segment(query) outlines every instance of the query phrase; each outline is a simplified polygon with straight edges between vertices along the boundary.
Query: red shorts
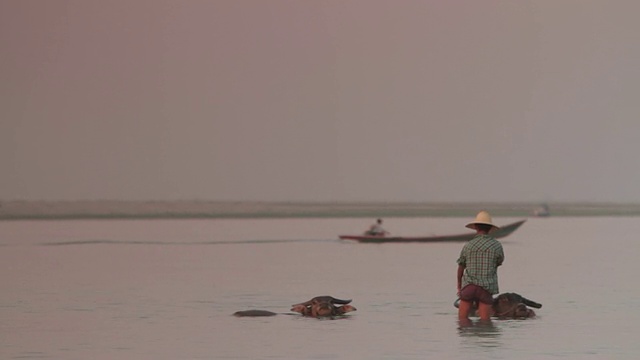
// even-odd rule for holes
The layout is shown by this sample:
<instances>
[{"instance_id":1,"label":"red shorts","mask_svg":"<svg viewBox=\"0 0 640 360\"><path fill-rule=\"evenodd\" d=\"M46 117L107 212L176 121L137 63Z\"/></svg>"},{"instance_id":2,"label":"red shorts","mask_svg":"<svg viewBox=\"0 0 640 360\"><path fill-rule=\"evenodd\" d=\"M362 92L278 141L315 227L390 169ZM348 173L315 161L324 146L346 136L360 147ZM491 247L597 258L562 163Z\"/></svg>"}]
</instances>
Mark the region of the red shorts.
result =
<instances>
[{"instance_id":1,"label":"red shorts","mask_svg":"<svg viewBox=\"0 0 640 360\"><path fill-rule=\"evenodd\" d=\"M493 303L493 298L491 294L485 289L480 286L473 284L469 284L464 287L460 292L460 299L464 301L473 302L480 302L485 304L492 305Z\"/></svg>"}]
</instances>

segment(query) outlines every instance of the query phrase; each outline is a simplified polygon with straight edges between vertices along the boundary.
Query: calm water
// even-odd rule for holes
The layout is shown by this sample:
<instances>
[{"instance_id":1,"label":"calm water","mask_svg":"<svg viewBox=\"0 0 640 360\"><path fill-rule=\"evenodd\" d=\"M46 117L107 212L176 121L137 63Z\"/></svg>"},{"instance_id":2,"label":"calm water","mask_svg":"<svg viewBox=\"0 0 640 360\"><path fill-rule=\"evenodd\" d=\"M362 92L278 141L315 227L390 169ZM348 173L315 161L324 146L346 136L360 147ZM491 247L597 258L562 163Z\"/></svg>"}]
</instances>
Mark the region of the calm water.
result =
<instances>
[{"instance_id":1,"label":"calm water","mask_svg":"<svg viewBox=\"0 0 640 360\"><path fill-rule=\"evenodd\" d=\"M515 234L503 239L506 259L499 272L501 291L517 292L543 304L535 320L495 321L490 325L460 328L454 307L456 259L463 244L360 244L336 240L339 233L359 233L374 219L150 220L14 221L0 222L0 359L473 359L637 359L640 355L636 326L640 319L640 292L636 281L640 270L639 217L531 218ZM230 315L237 310L262 309L287 313L291 304L324 294L350 299L359 310L340 320L321 320L285 314L269 318L237 318ZM388 218L384 225L395 235L413 235L459 233L469 218ZM518 219L495 218L499 225Z\"/></svg>"}]
</instances>

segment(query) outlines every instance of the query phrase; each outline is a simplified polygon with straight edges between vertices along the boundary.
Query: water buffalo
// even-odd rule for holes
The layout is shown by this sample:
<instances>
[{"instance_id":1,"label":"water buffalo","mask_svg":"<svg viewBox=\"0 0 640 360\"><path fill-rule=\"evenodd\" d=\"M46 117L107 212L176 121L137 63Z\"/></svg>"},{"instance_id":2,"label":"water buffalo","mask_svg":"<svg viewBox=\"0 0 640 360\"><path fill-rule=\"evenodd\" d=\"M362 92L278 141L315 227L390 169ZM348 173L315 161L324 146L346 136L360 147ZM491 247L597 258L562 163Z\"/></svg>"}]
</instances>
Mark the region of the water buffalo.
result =
<instances>
[{"instance_id":1,"label":"water buffalo","mask_svg":"<svg viewBox=\"0 0 640 360\"><path fill-rule=\"evenodd\" d=\"M354 306L350 305L351 300L343 300L335 298L331 296L318 296L304 302L292 305L291 311L306 316L319 318L322 317L330 317L339 316L357 310ZM239 317L265 317L278 315L278 313L265 310L245 310L236 312L232 315ZM342 306L336 306L336 304L340 305Z\"/></svg>"},{"instance_id":2,"label":"water buffalo","mask_svg":"<svg viewBox=\"0 0 640 360\"><path fill-rule=\"evenodd\" d=\"M306 316L317 317L328 317L342 315L348 312L356 311L357 309L351 305L348 305L352 300L343 300L335 298L331 296L319 296L305 302L293 305L292 306L291 311L298 312ZM336 306L336 304L343 305L341 306Z\"/></svg>"},{"instance_id":3,"label":"water buffalo","mask_svg":"<svg viewBox=\"0 0 640 360\"><path fill-rule=\"evenodd\" d=\"M529 307L537 308L538 309L542 307L540 303L530 300L516 293L502 293L495 297L493 303L493 309L494 313L493 316L502 319L518 319L531 318L536 316L535 312L531 309ZM458 299L454 302L454 306L457 308L460 300ZM477 307L477 303L472 306L475 310Z\"/></svg>"}]
</instances>

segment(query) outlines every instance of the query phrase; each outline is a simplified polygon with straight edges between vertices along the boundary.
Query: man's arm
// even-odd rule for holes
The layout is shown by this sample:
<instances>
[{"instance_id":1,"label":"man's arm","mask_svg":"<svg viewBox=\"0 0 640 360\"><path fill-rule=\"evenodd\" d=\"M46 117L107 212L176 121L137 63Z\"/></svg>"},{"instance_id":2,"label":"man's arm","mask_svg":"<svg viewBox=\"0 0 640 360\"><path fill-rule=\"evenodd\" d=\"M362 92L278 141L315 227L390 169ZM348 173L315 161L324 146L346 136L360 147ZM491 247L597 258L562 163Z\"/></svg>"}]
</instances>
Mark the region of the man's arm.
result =
<instances>
[{"instance_id":1,"label":"man's arm","mask_svg":"<svg viewBox=\"0 0 640 360\"><path fill-rule=\"evenodd\" d=\"M503 264L504 258L504 252L502 247L501 246L498 252L498 256L496 264L497 266L501 266Z\"/></svg>"},{"instance_id":2,"label":"man's arm","mask_svg":"<svg viewBox=\"0 0 640 360\"><path fill-rule=\"evenodd\" d=\"M457 275L457 294L459 295L461 290L462 278L464 273L465 267L466 266L460 265L458 266Z\"/></svg>"}]
</instances>

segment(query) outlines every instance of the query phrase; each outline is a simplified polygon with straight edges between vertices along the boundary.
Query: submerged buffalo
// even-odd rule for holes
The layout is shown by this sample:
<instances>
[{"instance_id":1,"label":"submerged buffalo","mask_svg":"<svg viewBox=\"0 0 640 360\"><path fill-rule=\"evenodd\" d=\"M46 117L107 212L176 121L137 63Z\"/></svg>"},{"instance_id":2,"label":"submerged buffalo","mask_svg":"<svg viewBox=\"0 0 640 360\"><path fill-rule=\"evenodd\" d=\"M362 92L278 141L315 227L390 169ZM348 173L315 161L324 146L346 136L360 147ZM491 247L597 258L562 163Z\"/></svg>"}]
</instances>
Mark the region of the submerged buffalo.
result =
<instances>
[{"instance_id":1,"label":"submerged buffalo","mask_svg":"<svg viewBox=\"0 0 640 360\"><path fill-rule=\"evenodd\" d=\"M494 298L493 305L494 317L502 319L517 319L532 318L536 316L535 312L528 307L538 308L536 309L542 308L541 304L526 298L516 293L503 293ZM457 308L460 300L458 299L454 302L454 306ZM472 308L477 309L477 304L474 304Z\"/></svg>"},{"instance_id":2,"label":"submerged buffalo","mask_svg":"<svg viewBox=\"0 0 640 360\"><path fill-rule=\"evenodd\" d=\"M234 316L241 317L263 317L274 316L278 314L278 313L273 312L265 310L259 310L251 309L253 310L248 310L238 311L233 314Z\"/></svg>"},{"instance_id":3,"label":"submerged buffalo","mask_svg":"<svg viewBox=\"0 0 640 360\"><path fill-rule=\"evenodd\" d=\"M333 317L342 315L357 310L354 306L350 305L351 300L343 300L335 298L331 296L318 296L304 302L292 305L291 311L306 316L319 318L324 317ZM263 317L274 316L279 313L263 310L245 310L243 311L239 311L233 314L234 316L243 317Z\"/></svg>"},{"instance_id":4,"label":"submerged buffalo","mask_svg":"<svg viewBox=\"0 0 640 360\"><path fill-rule=\"evenodd\" d=\"M292 305L291 311L298 312L305 316L318 317L327 317L343 315L348 312L356 311L356 308L349 304L352 300L343 300L335 298L331 296L320 296L312 298L312 299L302 303ZM341 306L336 306L336 304L343 305Z\"/></svg>"}]
</instances>

